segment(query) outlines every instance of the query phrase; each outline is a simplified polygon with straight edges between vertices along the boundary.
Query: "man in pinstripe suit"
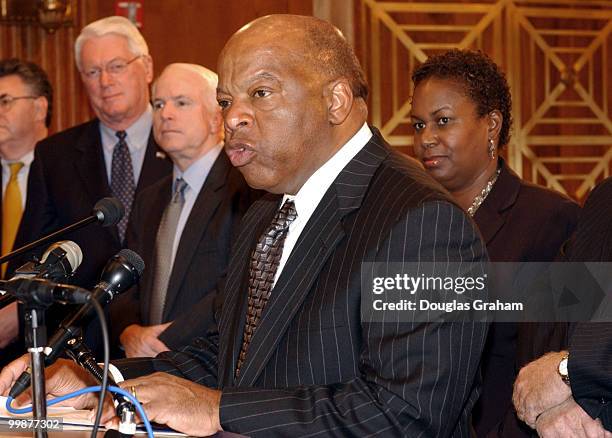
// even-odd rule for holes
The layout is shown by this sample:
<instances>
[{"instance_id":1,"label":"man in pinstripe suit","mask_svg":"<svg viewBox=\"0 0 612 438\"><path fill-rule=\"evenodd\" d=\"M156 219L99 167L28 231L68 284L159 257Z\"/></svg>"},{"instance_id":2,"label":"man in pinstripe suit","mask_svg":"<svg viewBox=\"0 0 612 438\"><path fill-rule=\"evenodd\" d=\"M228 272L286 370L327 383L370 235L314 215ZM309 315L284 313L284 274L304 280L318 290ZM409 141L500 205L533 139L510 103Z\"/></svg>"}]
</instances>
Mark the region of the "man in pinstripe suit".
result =
<instances>
[{"instance_id":1,"label":"man in pinstripe suit","mask_svg":"<svg viewBox=\"0 0 612 438\"><path fill-rule=\"evenodd\" d=\"M231 256L225 288L219 296L216 324L181 351L163 353L154 359L125 361L116 363L127 378L158 370L163 372L123 382L134 390L151 419L192 435L206 435L222 429L254 436L469 436L469 413L477 398L476 377L487 326L478 323L398 322L383 324L361 319L361 271L363 262L433 262L446 267L450 262L479 263L486 259L484 247L470 220L417 164L389 148L378 132L367 125L367 85L354 53L335 27L314 17L270 16L256 20L233 35L220 56L218 98L226 124L226 152L251 186L271 192L254 204L243 219L241 232ZM297 217L289 226L271 294L238 370L243 342L249 284L249 261L259 237L287 199L294 201ZM15 364L1 373L0 392L10 379L24 364ZM65 374L55 373L47 387L53 389Z\"/></svg>"}]
</instances>

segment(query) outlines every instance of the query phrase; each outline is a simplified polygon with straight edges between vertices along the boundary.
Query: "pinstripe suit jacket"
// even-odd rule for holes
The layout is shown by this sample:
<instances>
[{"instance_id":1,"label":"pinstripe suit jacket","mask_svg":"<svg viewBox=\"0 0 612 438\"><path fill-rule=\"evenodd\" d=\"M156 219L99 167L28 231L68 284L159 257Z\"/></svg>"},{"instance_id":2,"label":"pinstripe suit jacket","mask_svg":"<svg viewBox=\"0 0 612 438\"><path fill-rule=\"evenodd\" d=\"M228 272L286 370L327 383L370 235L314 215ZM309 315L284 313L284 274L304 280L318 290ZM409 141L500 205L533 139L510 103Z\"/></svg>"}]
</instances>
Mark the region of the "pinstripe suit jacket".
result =
<instances>
[{"instance_id":1,"label":"pinstripe suit jacket","mask_svg":"<svg viewBox=\"0 0 612 438\"><path fill-rule=\"evenodd\" d=\"M608 431L612 431L612 350L612 323L577 323L570 340L568 365L572 392L574 399L592 417L601 419L603 425ZM567 247L566 258L571 261L612 262L612 178L608 178L599 184L588 197L582 212L575 235Z\"/></svg>"},{"instance_id":2,"label":"pinstripe suit jacket","mask_svg":"<svg viewBox=\"0 0 612 438\"><path fill-rule=\"evenodd\" d=\"M371 323L360 320L361 262L479 261L486 259L484 247L473 224L442 189L408 158L392 150L377 133L345 168L324 196L300 236L274 288L251 343L238 379L234 372L242 339L246 310L248 260L258 238L280 206L281 196L266 195L254 204L243 219L241 232L233 249L216 327L182 351L165 353L148 363L131 361L132 371L118 363L130 378L135 368L165 371L223 390L220 412L222 428L252 436L421 436L425 437L468 436L469 413L477 397L476 376L486 332L484 323Z\"/></svg>"}]
</instances>

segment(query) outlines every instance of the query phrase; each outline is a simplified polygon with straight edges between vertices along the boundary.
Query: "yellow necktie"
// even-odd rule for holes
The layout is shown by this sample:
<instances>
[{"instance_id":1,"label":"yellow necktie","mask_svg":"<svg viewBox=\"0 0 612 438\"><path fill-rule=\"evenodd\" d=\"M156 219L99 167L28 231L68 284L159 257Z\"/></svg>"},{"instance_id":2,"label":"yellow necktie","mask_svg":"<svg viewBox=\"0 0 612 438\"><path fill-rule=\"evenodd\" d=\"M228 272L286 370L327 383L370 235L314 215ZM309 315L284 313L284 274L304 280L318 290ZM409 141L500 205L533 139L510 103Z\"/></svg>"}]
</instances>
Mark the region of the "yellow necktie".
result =
<instances>
[{"instance_id":1,"label":"yellow necktie","mask_svg":"<svg viewBox=\"0 0 612 438\"><path fill-rule=\"evenodd\" d=\"M7 184L3 198L2 215L2 255L6 254L12 250L15 239L22 215L23 211L21 194L17 178L18 173L24 165L21 161L9 164L10 172L10 178ZM4 277L8 263L3 263L1 269L3 279Z\"/></svg>"}]
</instances>

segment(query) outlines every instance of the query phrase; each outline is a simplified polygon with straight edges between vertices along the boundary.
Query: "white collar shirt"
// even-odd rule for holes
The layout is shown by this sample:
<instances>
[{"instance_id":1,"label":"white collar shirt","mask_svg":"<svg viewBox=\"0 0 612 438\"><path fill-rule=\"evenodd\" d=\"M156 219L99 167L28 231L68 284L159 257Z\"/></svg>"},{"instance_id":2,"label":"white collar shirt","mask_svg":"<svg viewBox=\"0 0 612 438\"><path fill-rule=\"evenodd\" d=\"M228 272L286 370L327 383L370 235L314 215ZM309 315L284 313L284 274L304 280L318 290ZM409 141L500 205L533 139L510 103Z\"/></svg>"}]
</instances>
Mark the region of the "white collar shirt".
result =
<instances>
[{"instance_id":1,"label":"white collar shirt","mask_svg":"<svg viewBox=\"0 0 612 438\"><path fill-rule=\"evenodd\" d=\"M290 225L284 244L282 256L275 274L273 288L278 279L298 239L323 197L339 174L346 166L363 148L373 135L366 122L351 139L336 152L332 157L310 176L295 196L285 195L280 205L279 209L287 199L294 199L297 217Z\"/></svg>"}]
</instances>

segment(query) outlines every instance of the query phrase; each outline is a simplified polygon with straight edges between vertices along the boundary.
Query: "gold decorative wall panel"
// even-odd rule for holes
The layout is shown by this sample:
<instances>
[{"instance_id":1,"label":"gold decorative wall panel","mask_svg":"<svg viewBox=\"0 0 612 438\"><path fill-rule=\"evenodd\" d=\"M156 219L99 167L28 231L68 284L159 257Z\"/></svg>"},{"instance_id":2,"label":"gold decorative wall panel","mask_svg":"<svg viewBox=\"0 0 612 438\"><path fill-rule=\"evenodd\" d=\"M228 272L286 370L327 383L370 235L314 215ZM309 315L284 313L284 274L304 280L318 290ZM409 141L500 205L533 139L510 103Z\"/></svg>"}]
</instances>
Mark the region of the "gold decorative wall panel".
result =
<instances>
[{"instance_id":1,"label":"gold decorative wall panel","mask_svg":"<svg viewBox=\"0 0 612 438\"><path fill-rule=\"evenodd\" d=\"M385 136L394 146L407 147L412 146L412 134L409 117L411 89L410 76L414 68L429 56L455 47L480 49L489 54L505 71L512 89L514 125L511 142L506 153L511 166L526 179L564 192L581 200L595 182L610 175L612 168L612 122L609 111L612 98L609 75L612 52L612 0L483 0L446 2L438 1L394 1L358 0L356 44L372 88L370 106L372 123L380 128Z\"/></svg>"}]
</instances>

